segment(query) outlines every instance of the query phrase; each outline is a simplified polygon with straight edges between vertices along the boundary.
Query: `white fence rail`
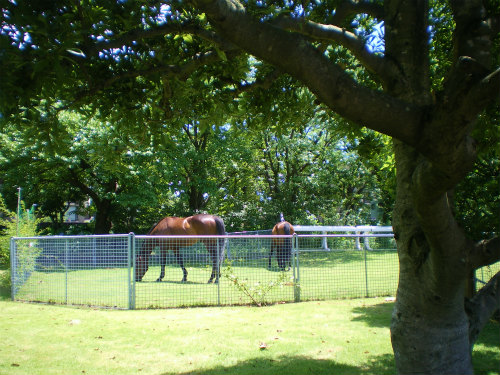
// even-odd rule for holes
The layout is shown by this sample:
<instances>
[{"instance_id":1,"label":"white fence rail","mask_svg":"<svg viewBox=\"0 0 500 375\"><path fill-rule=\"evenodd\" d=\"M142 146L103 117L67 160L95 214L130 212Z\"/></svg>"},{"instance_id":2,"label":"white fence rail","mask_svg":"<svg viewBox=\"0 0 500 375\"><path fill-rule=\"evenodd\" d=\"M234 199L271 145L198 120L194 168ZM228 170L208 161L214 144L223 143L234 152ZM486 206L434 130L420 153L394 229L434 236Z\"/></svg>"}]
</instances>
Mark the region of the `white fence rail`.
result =
<instances>
[{"instance_id":1,"label":"white fence rail","mask_svg":"<svg viewBox=\"0 0 500 375\"><path fill-rule=\"evenodd\" d=\"M341 234L346 233L350 233L355 240L355 246L357 250L361 250L361 238L363 238L363 244L366 250L372 250L369 243L369 239L373 236L370 235L375 233L380 234L385 234L389 237L393 236L391 226L324 226L302 225L297 225L293 227L297 233L306 232L311 233L315 233L319 232L324 235L335 233ZM322 242L322 249L328 251L327 237L325 235Z\"/></svg>"},{"instance_id":2,"label":"white fence rail","mask_svg":"<svg viewBox=\"0 0 500 375\"><path fill-rule=\"evenodd\" d=\"M283 258L284 270L279 266L275 252L270 259L270 249L277 236L263 235L190 236L141 236L132 234L97 236L62 236L15 238L11 240L12 299L22 301L128 309L161 308L188 306L254 304L389 295L394 295L397 286L398 264L392 233L361 232L363 233L303 234L280 237L291 242L290 258ZM220 271L219 283L207 283L212 273ZM357 246L357 239L363 239L364 248ZM181 269L180 264L184 266L186 273Z\"/></svg>"}]
</instances>

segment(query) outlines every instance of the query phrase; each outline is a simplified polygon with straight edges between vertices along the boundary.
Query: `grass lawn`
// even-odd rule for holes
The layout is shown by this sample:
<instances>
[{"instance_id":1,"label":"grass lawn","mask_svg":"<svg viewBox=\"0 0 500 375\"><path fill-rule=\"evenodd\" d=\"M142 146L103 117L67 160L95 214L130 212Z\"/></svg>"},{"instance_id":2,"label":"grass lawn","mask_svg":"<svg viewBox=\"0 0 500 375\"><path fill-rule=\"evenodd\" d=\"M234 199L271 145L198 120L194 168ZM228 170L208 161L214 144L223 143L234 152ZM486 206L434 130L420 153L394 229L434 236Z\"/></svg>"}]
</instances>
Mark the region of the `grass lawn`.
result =
<instances>
[{"instance_id":1,"label":"grass lawn","mask_svg":"<svg viewBox=\"0 0 500 375\"><path fill-rule=\"evenodd\" d=\"M0 333L2 340L0 351L0 374L163 374L278 374L393 374L395 371L389 333L390 318L393 304L382 298L352 299L281 304L262 307L237 306L148 310L120 310L78 309L59 306L13 302L8 299L8 289L2 288L0 298ZM491 322L483 332L472 356L476 374L498 374L500 359L499 324Z\"/></svg>"},{"instance_id":2,"label":"grass lawn","mask_svg":"<svg viewBox=\"0 0 500 375\"><path fill-rule=\"evenodd\" d=\"M130 295L134 299L136 309L189 306L229 305L248 304L254 302L267 303L366 297L394 295L397 285L398 262L396 252L379 250L374 252L352 251L310 252L301 253L295 273L298 284L294 284L293 269L285 273L280 272L276 266L271 270L267 270L267 257L263 255L256 257L232 257L230 269L227 262L223 265L220 285L206 284L212 269L204 262L186 262L188 273L188 283L180 283L183 271L174 263L167 264L165 277L162 283L155 282L160 273L159 265L151 265L142 282L131 285L127 268L98 268L49 271L37 268L20 284L16 294L16 300L27 301L38 301L50 303L128 308ZM129 293L129 284L136 289Z\"/></svg>"},{"instance_id":3,"label":"grass lawn","mask_svg":"<svg viewBox=\"0 0 500 375\"><path fill-rule=\"evenodd\" d=\"M388 327L392 305L381 299L366 299L277 305L265 307L222 307L124 311L111 310L73 309L57 306L0 302L1 315L0 330L3 338L0 353L0 374L218 374L222 373L253 374L360 374L365 373L392 374L394 370Z\"/></svg>"}]
</instances>

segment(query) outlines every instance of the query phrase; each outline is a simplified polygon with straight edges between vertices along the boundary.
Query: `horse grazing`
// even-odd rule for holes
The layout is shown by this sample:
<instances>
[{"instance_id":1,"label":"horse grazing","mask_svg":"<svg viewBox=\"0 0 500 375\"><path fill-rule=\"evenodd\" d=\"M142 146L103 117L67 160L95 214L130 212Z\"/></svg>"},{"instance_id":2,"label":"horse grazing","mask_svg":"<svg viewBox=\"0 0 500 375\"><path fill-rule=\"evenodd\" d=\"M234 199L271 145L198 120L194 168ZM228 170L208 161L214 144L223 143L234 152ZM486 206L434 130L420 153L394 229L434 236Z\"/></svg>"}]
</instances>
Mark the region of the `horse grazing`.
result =
<instances>
[{"instance_id":1,"label":"horse grazing","mask_svg":"<svg viewBox=\"0 0 500 375\"><path fill-rule=\"evenodd\" d=\"M210 256L212 263L212 272L208 283L210 283L215 279L215 283L218 283L220 274L220 264L224 259L224 252L225 238L178 238L170 239L160 238L158 239L146 239L142 247L138 252L136 256L135 273L135 281L141 281L149 266L149 257L154 247L159 245L160 249L160 256L161 272L159 277L156 281L161 282L165 275L166 255L167 250L171 250L174 254L179 265L182 269L183 273L182 283L187 281L187 272L180 249L191 246L200 241L204 243ZM196 215L184 218L176 217L166 217L153 226L147 235L190 235L194 236L209 235L226 235L224 221L218 216L203 214Z\"/></svg>"},{"instance_id":2,"label":"horse grazing","mask_svg":"<svg viewBox=\"0 0 500 375\"><path fill-rule=\"evenodd\" d=\"M268 268L271 269L271 259L274 252L276 252L276 254L278 265L281 270L286 270L284 269L291 266L292 238L288 237L283 238L279 236L288 235L286 236L293 235L295 232L293 226L289 222L285 221L281 221L274 226L272 230L272 235L275 235L277 237L271 239L271 249L269 255Z\"/></svg>"}]
</instances>

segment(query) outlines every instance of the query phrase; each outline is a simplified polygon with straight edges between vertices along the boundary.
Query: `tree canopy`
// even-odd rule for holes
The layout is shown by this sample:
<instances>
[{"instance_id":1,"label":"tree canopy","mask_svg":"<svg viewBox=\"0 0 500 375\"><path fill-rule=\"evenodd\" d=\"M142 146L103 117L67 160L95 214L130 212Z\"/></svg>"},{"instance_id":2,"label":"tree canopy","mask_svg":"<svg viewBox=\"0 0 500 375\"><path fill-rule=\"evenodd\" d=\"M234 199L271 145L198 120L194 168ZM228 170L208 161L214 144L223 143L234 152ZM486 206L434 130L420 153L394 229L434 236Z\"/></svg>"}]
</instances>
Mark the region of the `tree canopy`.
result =
<instances>
[{"instance_id":1,"label":"tree canopy","mask_svg":"<svg viewBox=\"0 0 500 375\"><path fill-rule=\"evenodd\" d=\"M59 0L48 3L40 1L21 2L11 1L2 6L2 27L0 33L1 68L9 73L0 83L2 122L33 135L44 134L44 150L56 149L61 138L61 111L73 111L109 124L106 130L148 141L155 151L166 145L166 154L182 145L183 178L177 181L189 197L187 207L209 207L206 192L191 184L198 166L202 182L215 187L224 182L222 190L212 194L244 193L237 181L251 181L244 172L236 181L223 181L229 175L212 177L213 151L205 141L212 139L218 151L226 146L225 124L231 124L231 131L244 128L265 131L252 140L262 144L261 187L267 184L269 197L276 199L287 185L288 200L299 201L295 187L301 184L296 168L317 168L307 157L327 160L341 139L331 144L325 134L343 134L346 148L355 145L360 157L346 160L348 179L357 177L351 170L362 161L383 189L382 177L394 182L392 220L400 262L400 279L391 329L391 335L397 368L400 373L472 373L471 349L482 327L499 305L498 274L474 296L467 295L465 286L473 270L500 260L500 242L494 220L479 221L489 228L470 225L478 210L490 218L498 210L498 194L487 198L498 178L498 103L500 88L500 6L498 0L399 0L300 2L217 0L164 1L145 3L126 1L86 2ZM340 170L326 165L321 170L323 181L334 181ZM321 153L314 138L324 124ZM107 186L118 188L110 171L105 172ZM357 192L346 184L344 195L355 197ZM486 186L482 193L472 187L479 182ZM394 155L385 149L390 139ZM253 148L238 148L244 156ZM341 188L325 191L333 197ZM389 171L396 167L396 176L391 180Z\"/></svg>"}]
</instances>

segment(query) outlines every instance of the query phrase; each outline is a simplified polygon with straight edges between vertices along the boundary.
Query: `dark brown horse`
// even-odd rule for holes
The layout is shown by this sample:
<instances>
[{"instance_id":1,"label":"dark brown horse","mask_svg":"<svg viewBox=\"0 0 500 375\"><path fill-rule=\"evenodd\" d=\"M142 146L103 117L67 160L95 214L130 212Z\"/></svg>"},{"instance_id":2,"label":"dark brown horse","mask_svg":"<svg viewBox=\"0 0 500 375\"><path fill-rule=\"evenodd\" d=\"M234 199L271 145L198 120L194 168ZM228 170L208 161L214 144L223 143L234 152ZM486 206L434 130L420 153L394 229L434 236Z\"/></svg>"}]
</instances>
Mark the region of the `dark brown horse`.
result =
<instances>
[{"instance_id":1,"label":"dark brown horse","mask_svg":"<svg viewBox=\"0 0 500 375\"><path fill-rule=\"evenodd\" d=\"M156 281L161 282L165 274L166 254L167 250L171 250L174 254L179 265L182 269L183 273L182 283L187 281L187 272L180 249L191 246L200 241L204 243L210 256L212 263L212 272L208 284L213 281L218 282L220 273L220 265L224 258L224 250L225 238L195 238L179 238L167 239L163 238L155 239L146 239L136 256L135 273L135 281L141 281L149 266L149 257L154 247L159 245L160 249L160 256L161 272L159 277ZM211 235L224 235L226 234L223 220L217 216L204 214L198 214L187 218L173 217L166 217L159 222L149 231L148 235L190 235L194 236Z\"/></svg>"},{"instance_id":2,"label":"dark brown horse","mask_svg":"<svg viewBox=\"0 0 500 375\"><path fill-rule=\"evenodd\" d=\"M291 266L292 238L288 236L295 234L293 226L289 222L285 221L281 221L274 226L271 234L277 236L271 239L271 248L269 256L268 268L271 269L271 259L274 252L276 252L276 254L278 265L281 270L285 270L286 268ZM284 235L289 237L279 237Z\"/></svg>"}]
</instances>

